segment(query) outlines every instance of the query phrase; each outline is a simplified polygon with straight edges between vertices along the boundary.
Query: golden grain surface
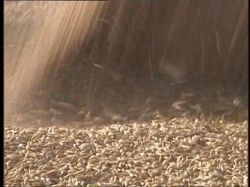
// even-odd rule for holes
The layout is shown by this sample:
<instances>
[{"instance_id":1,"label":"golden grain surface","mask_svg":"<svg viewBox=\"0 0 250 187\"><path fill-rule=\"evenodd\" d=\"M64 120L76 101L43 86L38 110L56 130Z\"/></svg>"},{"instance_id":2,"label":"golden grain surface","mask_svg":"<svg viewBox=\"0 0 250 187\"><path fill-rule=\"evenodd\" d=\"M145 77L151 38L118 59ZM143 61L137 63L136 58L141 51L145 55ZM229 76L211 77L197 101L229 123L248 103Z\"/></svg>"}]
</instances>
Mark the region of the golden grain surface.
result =
<instances>
[{"instance_id":1,"label":"golden grain surface","mask_svg":"<svg viewBox=\"0 0 250 187\"><path fill-rule=\"evenodd\" d=\"M226 123L222 120L206 122L197 120L177 119L176 118L169 121L154 121L150 124L141 124L135 123L119 125L120 124L114 124L100 128L92 128L80 129L61 127L25 128L21 128L6 126L4 132L4 160L5 186L17 185L22 186L115 186L184 186L247 186L248 174L247 141L247 121L240 123Z\"/></svg>"}]
</instances>

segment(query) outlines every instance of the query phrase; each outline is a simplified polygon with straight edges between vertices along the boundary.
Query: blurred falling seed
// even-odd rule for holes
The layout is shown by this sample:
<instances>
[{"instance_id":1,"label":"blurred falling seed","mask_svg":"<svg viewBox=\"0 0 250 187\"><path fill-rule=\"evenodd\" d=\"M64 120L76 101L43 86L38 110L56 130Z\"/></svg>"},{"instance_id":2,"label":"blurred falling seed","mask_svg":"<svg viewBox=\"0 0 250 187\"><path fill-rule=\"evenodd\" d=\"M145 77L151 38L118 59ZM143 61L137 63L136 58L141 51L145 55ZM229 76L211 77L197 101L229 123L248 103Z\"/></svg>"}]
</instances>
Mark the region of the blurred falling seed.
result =
<instances>
[{"instance_id":1,"label":"blurred falling seed","mask_svg":"<svg viewBox=\"0 0 250 187\"><path fill-rule=\"evenodd\" d=\"M98 64L94 63L93 65L101 70L104 70L104 67Z\"/></svg>"},{"instance_id":2,"label":"blurred falling seed","mask_svg":"<svg viewBox=\"0 0 250 187\"><path fill-rule=\"evenodd\" d=\"M175 102L170 106L176 110L182 111L186 110L190 108L190 104L186 101L177 101Z\"/></svg>"},{"instance_id":3,"label":"blurred falling seed","mask_svg":"<svg viewBox=\"0 0 250 187\"><path fill-rule=\"evenodd\" d=\"M52 108L51 107L50 111L53 115L58 116L63 114L63 113L59 111Z\"/></svg>"},{"instance_id":4,"label":"blurred falling seed","mask_svg":"<svg viewBox=\"0 0 250 187\"><path fill-rule=\"evenodd\" d=\"M84 121L89 121L93 119L93 117L91 111L89 110L85 116Z\"/></svg>"},{"instance_id":5,"label":"blurred falling seed","mask_svg":"<svg viewBox=\"0 0 250 187\"><path fill-rule=\"evenodd\" d=\"M241 102L242 101L238 98L236 98L233 100L233 104L236 106L240 106Z\"/></svg>"},{"instance_id":6,"label":"blurred falling seed","mask_svg":"<svg viewBox=\"0 0 250 187\"><path fill-rule=\"evenodd\" d=\"M102 66L98 64L94 63L93 65L104 72L105 74L113 79L113 81L118 81L122 79L122 75L120 73L116 72L113 71L103 67L104 66Z\"/></svg>"},{"instance_id":7,"label":"blurred falling seed","mask_svg":"<svg viewBox=\"0 0 250 187\"><path fill-rule=\"evenodd\" d=\"M56 101L52 100L51 103L53 105L59 107L59 108L68 110L75 111L76 109L74 105L69 103Z\"/></svg>"},{"instance_id":8,"label":"blurred falling seed","mask_svg":"<svg viewBox=\"0 0 250 187\"><path fill-rule=\"evenodd\" d=\"M83 110L80 111L79 110L77 114L80 116L84 116L85 115L85 111Z\"/></svg>"},{"instance_id":9,"label":"blurred falling seed","mask_svg":"<svg viewBox=\"0 0 250 187\"><path fill-rule=\"evenodd\" d=\"M155 119L164 119L164 115L162 114L161 113L158 109L157 109L155 113Z\"/></svg>"},{"instance_id":10,"label":"blurred falling seed","mask_svg":"<svg viewBox=\"0 0 250 187\"><path fill-rule=\"evenodd\" d=\"M40 109L36 110L33 110L32 112L33 114L42 115L47 115L50 113L48 111Z\"/></svg>"}]
</instances>

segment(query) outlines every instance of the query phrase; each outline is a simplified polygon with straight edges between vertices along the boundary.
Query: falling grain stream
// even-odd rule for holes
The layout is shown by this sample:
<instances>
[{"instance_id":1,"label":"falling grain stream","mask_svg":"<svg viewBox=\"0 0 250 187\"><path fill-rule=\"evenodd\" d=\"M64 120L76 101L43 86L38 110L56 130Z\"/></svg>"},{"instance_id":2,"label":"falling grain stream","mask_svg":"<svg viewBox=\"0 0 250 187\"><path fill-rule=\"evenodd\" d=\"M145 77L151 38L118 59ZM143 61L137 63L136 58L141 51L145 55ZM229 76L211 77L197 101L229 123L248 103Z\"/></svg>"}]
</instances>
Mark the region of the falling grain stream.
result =
<instances>
[{"instance_id":1,"label":"falling grain stream","mask_svg":"<svg viewBox=\"0 0 250 187\"><path fill-rule=\"evenodd\" d=\"M8 23L10 24L26 24L27 27L35 25L38 20L42 20L42 23L32 30L32 32L27 32L28 28L22 25L20 25L21 29L17 30L15 34L19 37L17 42L13 44L10 52L6 52L4 57L5 63L5 118L7 118L13 108L27 99L29 91L33 89L42 81L43 73L51 64L57 60L59 62L64 56L70 46L77 42L84 40L86 34L93 26L94 19L98 14L98 10L103 4L99 2L94 2L90 3L86 2L38 2L27 2L29 3L21 2L17 3L12 9L7 6L14 6L5 2L6 19L9 20L14 16L19 16L8 11L12 11L16 7L16 14L23 8L27 10L27 14L30 13L30 16L34 16L33 20L32 20L23 13L23 20L13 20L18 21L22 23ZM6 25L9 29L5 34L5 38L12 34L11 25ZM6 51L8 51L8 45L5 46ZM42 7L44 3L46 6L43 10ZM33 21L33 23L28 24L29 21ZM42 11L48 12L44 14Z\"/></svg>"}]
</instances>

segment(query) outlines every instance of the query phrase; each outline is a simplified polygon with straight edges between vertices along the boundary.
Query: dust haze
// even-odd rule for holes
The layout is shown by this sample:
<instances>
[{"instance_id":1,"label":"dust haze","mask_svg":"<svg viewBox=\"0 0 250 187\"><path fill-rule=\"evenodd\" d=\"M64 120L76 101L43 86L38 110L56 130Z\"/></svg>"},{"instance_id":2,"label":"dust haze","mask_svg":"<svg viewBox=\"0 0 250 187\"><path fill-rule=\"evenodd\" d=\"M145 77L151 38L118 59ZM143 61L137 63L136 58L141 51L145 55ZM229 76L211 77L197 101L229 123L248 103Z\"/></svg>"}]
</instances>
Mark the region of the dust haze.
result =
<instances>
[{"instance_id":1,"label":"dust haze","mask_svg":"<svg viewBox=\"0 0 250 187\"><path fill-rule=\"evenodd\" d=\"M166 2L142 1L131 2L123 0L122 1L68 2L21 2L4 2L4 112L5 122L26 123L26 118L36 125L42 123L52 124L73 121L79 124L88 125L108 123L112 122L145 121L157 118L171 118L176 116L191 117L201 117L224 116L231 120L247 120L248 86L248 34L247 1L237 2L233 1L212 3L208 2L203 3L187 1Z\"/></svg>"}]
</instances>

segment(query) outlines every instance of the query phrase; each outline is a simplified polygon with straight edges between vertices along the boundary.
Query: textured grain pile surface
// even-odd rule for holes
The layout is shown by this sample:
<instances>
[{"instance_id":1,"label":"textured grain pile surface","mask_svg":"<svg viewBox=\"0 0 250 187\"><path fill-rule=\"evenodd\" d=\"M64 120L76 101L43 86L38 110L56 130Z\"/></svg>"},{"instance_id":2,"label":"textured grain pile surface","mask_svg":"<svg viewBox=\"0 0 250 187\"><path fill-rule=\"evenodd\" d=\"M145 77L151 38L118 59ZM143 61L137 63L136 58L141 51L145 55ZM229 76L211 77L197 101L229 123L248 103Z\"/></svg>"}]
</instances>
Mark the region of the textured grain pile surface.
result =
<instances>
[{"instance_id":1,"label":"textured grain pile surface","mask_svg":"<svg viewBox=\"0 0 250 187\"><path fill-rule=\"evenodd\" d=\"M108 126L82 129L59 127L21 128L6 126L4 135L5 145L4 163L5 181L6 186L16 185L21 186L114 186L186 186L247 186L248 163L247 158L247 121L240 123L227 123L223 120L219 120L207 122L195 119L194 120L180 119L175 119L168 121L154 121L150 124L138 124L134 123L121 125L117 124L113 124Z\"/></svg>"}]
</instances>

